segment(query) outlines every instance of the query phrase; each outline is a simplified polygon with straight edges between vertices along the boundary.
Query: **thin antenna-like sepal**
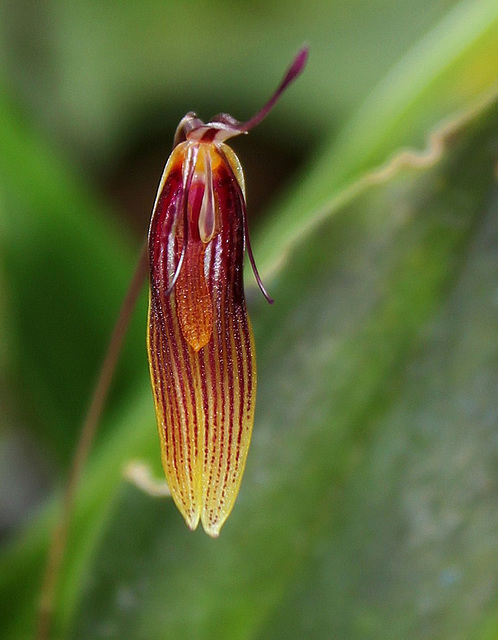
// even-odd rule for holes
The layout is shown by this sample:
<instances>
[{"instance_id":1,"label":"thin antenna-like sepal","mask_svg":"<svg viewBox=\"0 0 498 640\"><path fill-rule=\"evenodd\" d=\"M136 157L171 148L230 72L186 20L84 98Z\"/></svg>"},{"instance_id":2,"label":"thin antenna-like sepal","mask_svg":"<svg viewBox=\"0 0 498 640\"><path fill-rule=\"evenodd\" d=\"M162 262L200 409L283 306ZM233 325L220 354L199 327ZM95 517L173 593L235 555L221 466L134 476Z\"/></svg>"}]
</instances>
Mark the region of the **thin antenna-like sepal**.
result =
<instances>
[{"instance_id":1,"label":"thin antenna-like sepal","mask_svg":"<svg viewBox=\"0 0 498 640\"><path fill-rule=\"evenodd\" d=\"M245 245L253 273L259 288L269 304L273 304L274 300L268 293L262 281L261 277L257 268L250 240L250 235L245 197L237 177L232 172L232 177L233 185L238 195L243 218L243 225ZM227 165L231 166L225 153L221 148L219 150L220 155L224 158Z\"/></svg>"},{"instance_id":2,"label":"thin antenna-like sepal","mask_svg":"<svg viewBox=\"0 0 498 640\"><path fill-rule=\"evenodd\" d=\"M309 46L303 46L298 52L280 84L274 93L265 105L261 109L261 110L246 122L239 122L231 116L227 114L219 114L212 119L211 123L222 123L228 129L238 133L246 133L260 123L272 109L282 94L286 89L303 71L307 61L309 50Z\"/></svg>"},{"instance_id":3,"label":"thin antenna-like sepal","mask_svg":"<svg viewBox=\"0 0 498 640\"><path fill-rule=\"evenodd\" d=\"M263 283L258 271L252 249L250 241L249 228L247 217L247 213L245 210L244 215L244 231L246 247L247 252L254 276L259 287L262 293L268 302L269 304L273 304L274 300L268 293Z\"/></svg>"}]
</instances>

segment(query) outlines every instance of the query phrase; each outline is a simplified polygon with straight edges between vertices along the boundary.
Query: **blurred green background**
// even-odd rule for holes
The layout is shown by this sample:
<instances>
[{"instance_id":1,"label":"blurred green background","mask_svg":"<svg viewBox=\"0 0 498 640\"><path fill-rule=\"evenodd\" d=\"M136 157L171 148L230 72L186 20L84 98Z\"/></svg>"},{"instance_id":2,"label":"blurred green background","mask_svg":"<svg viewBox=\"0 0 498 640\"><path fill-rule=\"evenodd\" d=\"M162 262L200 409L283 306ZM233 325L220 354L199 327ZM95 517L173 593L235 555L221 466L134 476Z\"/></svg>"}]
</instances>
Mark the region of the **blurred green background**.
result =
<instances>
[{"instance_id":1,"label":"blurred green background","mask_svg":"<svg viewBox=\"0 0 498 640\"><path fill-rule=\"evenodd\" d=\"M253 442L239 500L218 541L187 530L171 501L152 499L124 481L122 471L131 458L146 459L159 472L159 453L145 353L145 292L138 305L80 493L57 598L53 637L155 640L159 638L490 639L498 637L498 339L498 214L496 184L498 137L498 8L495 0L369 0L288 2L48 1L0 3L0 638L33 638L35 611L48 542L79 429L108 339L146 231L155 192L179 119L191 109L205 119L223 110L244 121L270 96L299 46L307 41L311 51L307 69L263 124L233 145L246 169L249 215L256 258L276 305L268 307L247 273L247 293L256 336L259 386Z\"/></svg>"}]
</instances>

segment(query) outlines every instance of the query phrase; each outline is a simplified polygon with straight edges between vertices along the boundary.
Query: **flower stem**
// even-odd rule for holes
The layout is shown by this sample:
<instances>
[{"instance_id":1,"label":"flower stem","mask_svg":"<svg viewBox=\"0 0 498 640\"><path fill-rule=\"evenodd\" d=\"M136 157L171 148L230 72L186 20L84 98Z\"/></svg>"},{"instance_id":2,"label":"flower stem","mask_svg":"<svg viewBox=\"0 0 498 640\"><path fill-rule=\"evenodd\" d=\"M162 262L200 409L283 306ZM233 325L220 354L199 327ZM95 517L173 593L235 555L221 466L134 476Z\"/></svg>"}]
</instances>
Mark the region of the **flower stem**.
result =
<instances>
[{"instance_id":1,"label":"flower stem","mask_svg":"<svg viewBox=\"0 0 498 640\"><path fill-rule=\"evenodd\" d=\"M147 273L147 256L146 245L143 245L134 274L117 318L91 399L72 462L69 476L63 498L60 516L52 535L46 568L44 573L37 613L35 640L49 640L54 610L55 598L75 504L75 498L85 464L88 458L100 418L102 414L130 320Z\"/></svg>"}]
</instances>

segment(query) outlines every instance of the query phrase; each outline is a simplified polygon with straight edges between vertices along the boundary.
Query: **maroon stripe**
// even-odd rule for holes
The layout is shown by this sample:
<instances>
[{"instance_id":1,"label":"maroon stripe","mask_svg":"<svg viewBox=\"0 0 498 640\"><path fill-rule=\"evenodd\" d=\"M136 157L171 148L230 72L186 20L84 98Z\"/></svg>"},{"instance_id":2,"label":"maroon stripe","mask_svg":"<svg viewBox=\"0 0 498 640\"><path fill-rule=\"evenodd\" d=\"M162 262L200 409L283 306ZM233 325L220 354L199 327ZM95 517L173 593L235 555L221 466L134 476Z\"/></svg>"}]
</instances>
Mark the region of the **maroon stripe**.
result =
<instances>
[{"instance_id":1,"label":"maroon stripe","mask_svg":"<svg viewBox=\"0 0 498 640\"><path fill-rule=\"evenodd\" d=\"M239 386L239 411L238 430L236 440L236 452L235 456L237 469L239 465L242 437L244 430L245 415L244 406L246 400L247 394L245 387L246 376L244 369L244 355L242 349L242 345L240 333L240 322L237 317L237 325L234 329L234 341L236 346L237 356L237 366ZM243 382L243 386L239 383Z\"/></svg>"},{"instance_id":2,"label":"maroon stripe","mask_svg":"<svg viewBox=\"0 0 498 640\"><path fill-rule=\"evenodd\" d=\"M212 496L217 494L220 481L220 466L223 462L224 445L225 437L225 404L223 400L219 413L214 414L216 418L210 426L211 434L211 458L209 462L209 478L206 489L205 502L204 506L213 501ZM224 356L221 337L222 338L223 329L218 308L216 310L216 321L212 341L209 346L210 352L210 360L216 373L216 365L219 365L219 372L216 377L214 393L212 394L217 398L225 398L224 386L226 373L225 368L225 364L226 360ZM212 505L209 510L209 520L213 523L213 515L214 511ZM218 252L219 239L216 240L216 246L212 248L217 255ZM216 455L218 455L218 467L216 467ZM216 472L216 478L213 477Z\"/></svg>"},{"instance_id":3,"label":"maroon stripe","mask_svg":"<svg viewBox=\"0 0 498 640\"><path fill-rule=\"evenodd\" d=\"M190 394L190 398L193 410L192 413L193 428L194 434L194 461L196 461L198 448L198 436L199 430L197 410L196 393L192 364L192 360L190 356L191 347L187 343L182 337L181 330L178 326L180 333L180 346L182 353L184 367L183 367L187 382ZM190 449L188 440L189 426L188 414L186 413L185 432L187 448ZM188 465L191 481L194 477L193 473L191 456L189 456L189 461Z\"/></svg>"},{"instance_id":4,"label":"maroon stripe","mask_svg":"<svg viewBox=\"0 0 498 640\"><path fill-rule=\"evenodd\" d=\"M250 413L253 402L252 401L253 377L252 373L253 361L253 346L251 340L251 332L249 320L247 312L242 314L241 321L241 331L244 338L244 346L245 350L248 355L247 360L247 369L246 373L247 381L247 403L245 408L245 412L247 415Z\"/></svg>"},{"instance_id":5,"label":"maroon stripe","mask_svg":"<svg viewBox=\"0 0 498 640\"><path fill-rule=\"evenodd\" d=\"M218 382L216 371L216 366L215 349L212 347L216 339L215 330L215 326L213 326L213 336L210 342L204 350L205 355L205 359L207 359L212 387L210 395L212 404L212 412L210 413L206 410L205 416L206 416L204 428L205 433L204 444L204 456L203 467L207 470L208 463L209 441L209 431L211 427L215 430L215 422L217 418L218 404L218 392L217 388ZM215 258L216 254L214 241L210 253L210 261L208 267L208 285L211 291L213 291L212 275L215 269ZM211 466L210 480L212 476L212 465L213 461L212 458L210 462ZM205 406L208 407L207 401ZM215 442L213 437L213 443Z\"/></svg>"},{"instance_id":6,"label":"maroon stripe","mask_svg":"<svg viewBox=\"0 0 498 640\"><path fill-rule=\"evenodd\" d=\"M220 512L223 508L227 497L226 488L230 477L234 483L237 478L243 429L243 421L246 393L242 385L245 381L243 357L238 327L234 315L238 316L238 303L243 302L242 266L243 258L242 213L237 191L233 185L234 176L228 164L225 155L220 153L223 168L216 177L216 189L222 217L220 233L211 247L219 263L219 272L212 281L211 289L215 294L216 323L216 338L213 342L212 358L216 357L215 349L218 349L219 360L223 365L215 395L224 398L224 411L218 425L219 433L218 442L220 455L217 462L215 483L212 478L214 471L212 464L210 470L210 481L206 493L206 502L215 502L211 499L217 496L218 508L215 515L213 507L209 509L209 517L212 524L218 522ZM235 384L240 394L239 416L235 417ZM232 458L235 442L237 447L235 466Z\"/></svg>"},{"instance_id":7,"label":"maroon stripe","mask_svg":"<svg viewBox=\"0 0 498 640\"><path fill-rule=\"evenodd\" d=\"M251 343L249 321L245 301L242 294L239 311L243 329L242 330L245 341L245 349L247 356L247 405L245 411L248 419L252 411L252 407L254 400L252 397L253 391L252 369L253 361L253 348ZM247 214L244 196L241 190L236 177L230 169L232 181L232 185L236 193L235 197L240 209L240 213L242 221Z\"/></svg>"},{"instance_id":8,"label":"maroon stripe","mask_svg":"<svg viewBox=\"0 0 498 640\"><path fill-rule=\"evenodd\" d=\"M170 398L174 398L177 408L176 417L171 411L169 428L167 433L168 439L173 449L173 458L176 464L176 482L184 489L178 489L187 492L191 503L195 503L192 481L192 470L190 458L187 466L185 444L188 451L188 407L186 403L186 394L184 374L189 368L184 359L182 364L182 358L177 344L176 335L181 336L181 330L176 321L176 316L171 298L167 297L161 306L160 323L164 342L169 345L170 367L176 370L180 394L176 387L177 383L173 371L169 372L171 389ZM178 467L190 469L187 478L187 486L183 487L184 483L181 479ZM187 381L191 399L194 393L187 376ZM164 363L162 375L168 370L168 365ZM183 414L180 408L180 404L183 408Z\"/></svg>"},{"instance_id":9,"label":"maroon stripe","mask_svg":"<svg viewBox=\"0 0 498 640\"><path fill-rule=\"evenodd\" d=\"M181 468L188 471L186 475L187 486L182 489L188 493L191 505L195 503L195 492L192 481L193 473L188 434L189 427L188 423L190 413L195 415L191 417L196 421L195 404L195 398L189 364L185 357L184 342L181 337L181 331L177 323L173 321L175 317L170 307L167 322L168 341L171 349L172 363L177 373L177 382L173 377L173 383L180 386L179 392L175 387L172 394L183 408L183 412L179 412L178 419L172 424L172 437L175 444L175 449L180 456ZM187 387L191 402L194 400L193 411L189 411L187 400ZM181 344L178 344L177 336L181 339ZM179 484L184 485L183 481Z\"/></svg>"},{"instance_id":10,"label":"maroon stripe","mask_svg":"<svg viewBox=\"0 0 498 640\"><path fill-rule=\"evenodd\" d=\"M236 441L235 462L236 468L233 470L232 479L236 479L236 474L240 460L241 443L244 430L244 416L245 389L240 383L245 381L244 360L240 336L240 325L239 316L244 317L246 313L244 300L234 296L234 300L232 300L233 309L231 309L229 315L231 322L231 328L234 341L239 388L239 404L238 427L235 434L235 422L232 417L232 435ZM239 192L234 186L233 180L236 180L232 173L232 179L231 184L233 203L239 221L245 213L242 210L244 203L238 196ZM235 290L237 286L237 278L239 275L239 265L236 260L232 260L230 264L230 281ZM233 233L233 247L236 249L241 240L239 236L240 232L236 227Z\"/></svg>"},{"instance_id":11,"label":"maroon stripe","mask_svg":"<svg viewBox=\"0 0 498 640\"><path fill-rule=\"evenodd\" d=\"M220 365L220 373L217 387L217 395L224 399L219 421L216 425L213 434L213 441L218 447L218 457L217 464L212 465L211 479L215 473L215 482L211 481L208 488L209 496L218 494L220 483L222 479L221 469L224 463L225 441L226 419L225 420L226 398L226 391L225 387L228 376L227 361L224 345L224 327L219 312L217 313L217 330L216 343ZM210 508L210 514L212 515L214 509Z\"/></svg>"},{"instance_id":12,"label":"maroon stripe","mask_svg":"<svg viewBox=\"0 0 498 640\"><path fill-rule=\"evenodd\" d=\"M215 401L213 408L213 421L211 425L207 425L208 431L211 431L211 455L209 461L209 478L207 484L205 502L209 501L213 492L213 477L215 466L216 448L219 447L221 452L223 448L224 428L224 406L218 407L218 399L223 397L224 365L223 367L224 359L220 347L220 338L221 330L220 323L219 304L218 299L221 294L217 287L213 277L215 273L214 265L219 261L219 253L222 249L219 235L213 242L211 246L212 256L211 263L213 266L209 273L210 281L210 288L213 293L213 302L215 310L215 319L212 339L208 346L210 367L212 372L215 374L213 378L213 397ZM217 373L217 365L219 368L219 373ZM217 436L221 433L220 437Z\"/></svg>"},{"instance_id":13,"label":"maroon stripe","mask_svg":"<svg viewBox=\"0 0 498 640\"><path fill-rule=\"evenodd\" d=\"M223 502L226 494L226 480L229 474L230 464L232 457L233 428L234 424L234 415L235 411L234 402L234 370L233 353L231 343L231 318L229 314L225 319L225 340L227 359L228 395L229 417L228 430L227 453L226 459L227 463L225 466L221 497Z\"/></svg>"},{"instance_id":14,"label":"maroon stripe","mask_svg":"<svg viewBox=\"0 0 498 640\"><path fill-rule=\"evenodd\" d=\"M163 311L159 305L157 314L158 322L157 342L156 348L161 355L161 368L158 372L158 377L159 385L162 391L162 405L164 409L164 414L166 418L165 431L165 440L166 444L175 447L175 439L172 439L171 426L170 422L175 423L171 398L173 398L177 415L179 418L179 407L177 401L176 395L171 393L174 386L173 374L169 365L172 361L170 344L166 334L164 323ZM179 459L176 454L172 457L175 462ZM164 390L165 386L167 393L167 400L164 396Z\"/></svg>"},{"instance_id":15,"label":"maroon stripe","mask_svg":"<svg viewBox=\"0 0 498 640\"><path fill-rule=\"evenodd\" d=\"M178 465L178 461L183 459L183 453L180 446L180 455L177 448L179 442L174 433L174 426L181 424L177 395L171 391L174 389L174 381L171 370L167 363L168 359L171 363L169 341L165 339L163 322L159 319L161 314L156 314L158 329L156 333L157 338L155 346L156 352L162 356L160 364L160 370L156 370L156 388L161 390L160 402L164 419L164 436L166 451L166 457L168 466L173 466L172 470L176 477L176 483L179 484ZM164 396L164 381L166 381L167 399ZM180 495L182 503L187 507L184 495Z\"/></svg>"},{"instance_id":16,"label":"maroon stripe","mask_svg":"<svg viewBox=\"0 0 498 640\"><path fill-rule=\"evenodd\" d=\"M178 437L175 437L175 426L181 424L181 413L177 395L174 391L174 381L172 367L171 347L164 334L164 328L160 326L160 331L158 335L158 344L162 354L161 369L158 374L162 390L166 386L166 399L162 393L162 403L165 419L165 442L167 449L168 464L173 468L178 483L179 469L179 463L183 465L184 460L182 448L178 449L179 445Z\"/></svg>"},{"instance_id":17,"label":"maroon stripe","mask_svg":"<svg viewBox=\"0 0 498 640\"><path fill-rule=\"evenodd\" d=\"M162 352L162 344L159 332L154 325L153 334L151 337L154 341L154 347L157 358L154 363L154 373L155 381L154 386L155 396L160 409L160 414L162 418L161 423L161 427L164 434L164 441L166 461L169 470L171 467L171 460L168 448L170 444L168 436L168 429L169 417L166 413L166 406L164 395L164 389L162 372L164 372L164 361L159 361L159 356L164 355ZM183 495L179 494L175 486L172 486L171 489L177 498L186 506L185 500ZM173 465L176 465L176 459L173 455ZM175 468L172 471L176 474Z\"/></svg>"}]
</instances>

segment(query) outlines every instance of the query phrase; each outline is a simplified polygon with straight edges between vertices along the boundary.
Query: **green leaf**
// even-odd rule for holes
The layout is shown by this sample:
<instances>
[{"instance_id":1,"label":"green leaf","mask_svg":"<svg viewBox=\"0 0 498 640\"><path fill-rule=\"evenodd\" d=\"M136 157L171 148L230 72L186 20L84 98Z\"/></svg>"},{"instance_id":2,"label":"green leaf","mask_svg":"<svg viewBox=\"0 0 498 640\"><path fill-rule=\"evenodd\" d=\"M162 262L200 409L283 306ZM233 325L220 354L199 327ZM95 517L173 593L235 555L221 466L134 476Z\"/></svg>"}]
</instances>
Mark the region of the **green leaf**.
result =
<instances>
[{"instance_id":1,"label":"green leaf","mask_svg":"<svg viewBox=\"0 0 498 640\"><path fill-rule=\"evenodd\" d=\"M414 45L375 89L362 106L341 129L339 135L331 139L311 167L306 166L293 193L283 201L261 234L261 253L263 257L263 272L271 273L280 266L285 257L307 229L323 216L329 215L331 198L343 196L345 187L355 183L365 171L384 163L402 147L425 148L430 131L444 119L483 96L496 91L498 72L498 18L494 0L485 0L481 2L459 2L441 23L435 25L422 40Z\"/></svg>"},{"instance_id":2,"label":"green leaf","mask_svg":"<svg viewBox=\"0 0 498 640\"><path fill-rule=\"evenodd\" d=\"M77 613L70 637L154 638L163 633L194 638L301 637L310 631L314 637L380 637L467 638L493 610L493 534L495 523L492 450L495 407L497 317L494 296L496 274L496 200L492 200L493 146L496 142L497 104L443 136L444 152L421 167L409 162L394 169L387 180L366 188L306 238L294 252L277 284L277 307L258 309L255 315L260 384L256 432L240 499L218 542L200 534L188 534L172 503L154 500L120 481L118 470L127 456L150 454L155 445L151 409L144 410L148 392L127 410L119 432L97 455L83 493L61 590L59 628L62 635L78 599Z\"/></svg>"},{"instance_id":3,"label":"green leaf","mask_svg":"<svg viewBox=\"0 0 498 640\"><path fill-rule=\"evenodd\" d=\"M240 499L218 542L199 534L188 535L173 505L140 494L122 483L108 505L109 524L85 571L84 589L70 637L154 638L166 633L172 637L207 638L289 637L424 638L467 638L493 610L494 561L493 540L496 531L494 441L498 317L494 298L496 277L497 201L492 199L493 155L498 119L497 105L444 138L445 152L423 168L406 164L379 184L366 189L313 232L294 252L276 286L277 307L255 314L260 386L255 437Z\"/></svg>"},{"instance_id":4,"label":"green leaf","mask_svg":"<svg viewBox=\"0 0 498 640\"><path fill-rule=\"evenodd\" d=\"M105 209L81 184L81 179L71 171L10 102L5 99L0 105L0 145L3 151L0 161L0 173L3 199L0 208L2 266L6 274L4 304L11 328L11 375L16 380L19 410L30 416L40 438L55 448L54 453L63 463L74 447L75 425L80 421L121 301L132 273L136 250L130 248L120 229L105 216ZM123 357L128 366L128 375L118 378L116 392L125 393L136 378L133 365L143 353L142 340L143 322L133 323L129 345ZM108 292L98 300L95 296L96 290Z\"/></svg>"}]
</instances>

